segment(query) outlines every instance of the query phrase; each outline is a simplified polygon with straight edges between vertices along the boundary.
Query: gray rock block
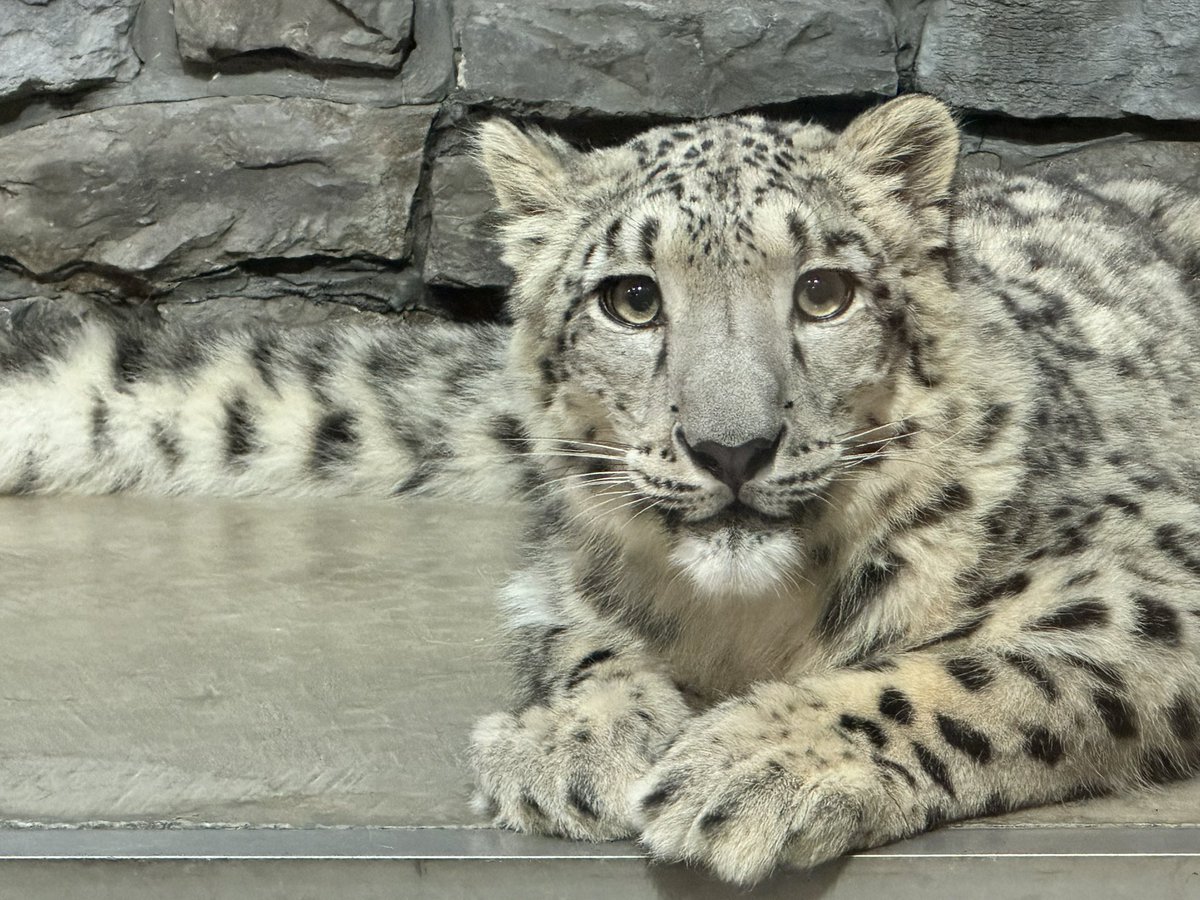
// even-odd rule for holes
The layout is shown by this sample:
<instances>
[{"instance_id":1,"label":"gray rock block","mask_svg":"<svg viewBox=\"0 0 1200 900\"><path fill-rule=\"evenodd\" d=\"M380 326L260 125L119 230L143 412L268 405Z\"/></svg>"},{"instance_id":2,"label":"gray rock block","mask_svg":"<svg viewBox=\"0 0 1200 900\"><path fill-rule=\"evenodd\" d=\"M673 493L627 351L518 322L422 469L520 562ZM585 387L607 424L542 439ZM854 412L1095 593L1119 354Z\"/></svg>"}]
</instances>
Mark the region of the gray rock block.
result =
<instances>
[{"instance_id":1,"label":"gray rock block","mask_svg":"<svg viewBox=\"0 0 1200 900\"><path fill-rule=\"evenodd\" d=\"M1200 143L1184 141L1154 140L1131 134L1118 134L1082 142L1034 142L998 137L967 138L964 142L963 164L966 168L1001 169L1011 171L1028 171L1035 174L1068 176L1078 173L1117 178L1152 178L1200 192Z\"/></svg>"},{"instance_id":2,"label":"gray rock block","mask_svg":"<svg viewBox=\"0 0 1200 900\"><path fill-rule=\"evenodd\" d=\"M4 0L0 15L0 99L38 92L65 92L117 81L128 81L138 72L140 62L130 46L130 30L141 0Z\"/></svg>"},{"instance_id":3,"label":"gray rock block","mask_svg":"<svg viewBox=\"0 0 1200 900\"><path fill-rule=\"evenodd\" d=\"M268 302L328 307L338 306L379 313L399 312L431 308L421 276L412 268L397 269L355 260L343 261L324 261L318 266L305 266L297 271L276 271L268 274L254 271L235 270L196 277L181 283L168 293L156 298L160 303L160 309L191 307L210 309L243 306L250 308Z\"/></svg>"},{"instance_id":4,"label":"gray rock block","mask_svg":"<svg viewBox=\"0 0 1200 900\"><path fill-rule=\"evenodd\" d=\"M412 44L413 0L208 0L175 0L175 21L180 51L184 58L208 63L239 54L258 50L287 49L313 62L358 65L397 70Z\"/></svg>"},{"instance_id":5,"label":"gray rock block","mask_svg":"<svg viewBox=\"0 0 1200 900\"><path fill-rule=\"evenodd\" d=\"M351 260L326 262L293 270L264 274L239 269L189 279L172 289L131 303L117 292L74 279L46 284L0 265L0 329L6 316L34 308L48 315L79 315L101 308L109 315L126 315L229 327L250 320L292 326L335 320L417 314L447 315L446 306L430 296L417 271Z\"/></svg>"},{"instance_id":6,"label":"gray rock block","mask_svg":"<svg viewBox=\"0 0 1200 900\"><path fill-rule=\"evenodd\" d=\"M1033 3L1028 0L934 0L929 9L916 66L916 86L961 107L1022 117L1074 116L1085 117L1116 117L1132 113L1162 119L1200 119L1200 5L1194 0L1058 0Z\"/></svg>"},{"instance_id":7,"label":"gray rock block","mask_svg":"<svg viewBox=\"0 0 1200 900\"><path fill-rule=\"evenodd\" d=\"M513 274L499 259L499 248L492 239L491 216L495 208L494 196L485 176L469 157L456 155L436 158L431 171L431 220L423 267L424 278L428 283L441 286L470 287L509 286Z\"/></svg>"},{"instance_id":8,"label":"gray rock block","mask_svg":"<svg viewBox=\"0 0 1200 900\"><path fill-rule=\"evenodd\" d=\"M304 327L329 323L359 323L382 324L388 321L386 314L337 303L319 303L285 294L275 297L262 298L250 303L239 297L217 297L204 301L182 304L169 301L159 304L156 310L161 321L180 324L185 328L206 327L222 329L253 322L280 328Z\"/></svg>"},{"instance_id":9,"label":"gray rock block","mask_svg":"<svg viewBox=\"0 0 1200 900\"><path fill-rule=\"evenodd\" d=\"M604 3L582 0L464 0L455 7L457 39L461 50L459 85L468 101L505 99L537 104L543 114L568 115L578 109L613 114L708 116L761 105L807 98L848 95L887 96L897 89L895 21L887 0L760 0L730 4L727 0L614 0Z\"/></svg>"},{"instance_id":10,"label":"gray rock block","mask_svg":"<svg viewBox=\"0 0 1200 900\"><path fill-rule=\"evenodd\" d=\"M0 138L0 247L23 268L40 276L60 277L81 269L99 278L134 280L159 286L250 259L306 256L406 258L409 252L408 221L434 107L371 108L314 100L241 97L116 107L57 120Z\"/></svg>"}]
</instances>

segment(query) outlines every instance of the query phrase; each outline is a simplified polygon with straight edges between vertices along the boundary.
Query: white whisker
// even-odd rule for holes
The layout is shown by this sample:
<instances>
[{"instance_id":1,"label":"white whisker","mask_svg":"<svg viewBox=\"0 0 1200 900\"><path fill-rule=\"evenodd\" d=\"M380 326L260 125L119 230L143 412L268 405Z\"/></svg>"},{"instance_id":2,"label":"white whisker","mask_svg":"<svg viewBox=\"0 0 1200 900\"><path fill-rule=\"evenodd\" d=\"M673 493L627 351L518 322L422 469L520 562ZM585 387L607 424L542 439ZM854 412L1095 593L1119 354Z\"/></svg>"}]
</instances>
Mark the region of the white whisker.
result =
<instances>
[{"instance_id":1,"label":"white whisker","mask_svg":"<svg viewBox=\"0 0 1200 900\"><path fill-rule=\"evenodd\" d=\"M855 432L848 432L835 436L834 443L846 443L867 434L889 428L896 428L906 423L904 418L893 421Z\"/></svg>"}]
</instances>

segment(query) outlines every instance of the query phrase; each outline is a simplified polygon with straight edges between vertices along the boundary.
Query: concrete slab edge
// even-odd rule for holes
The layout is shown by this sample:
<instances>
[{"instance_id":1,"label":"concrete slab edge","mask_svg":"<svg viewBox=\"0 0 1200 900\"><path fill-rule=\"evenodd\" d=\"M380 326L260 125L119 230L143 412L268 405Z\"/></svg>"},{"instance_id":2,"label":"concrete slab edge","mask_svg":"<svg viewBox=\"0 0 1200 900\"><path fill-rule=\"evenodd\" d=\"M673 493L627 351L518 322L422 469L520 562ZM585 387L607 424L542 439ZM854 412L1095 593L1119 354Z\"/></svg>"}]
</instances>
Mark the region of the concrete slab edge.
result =
<instances>
[{"instance_id":1,"label":"concrete slab edge","mask_svg":"<svg viewBox=\"0 0 1200 900\"><path fill-rule=\"evenodd\" d=\"M486 828L418 827L161 827L157 828L28 826L0 829L0 863L13 860L480 860L504 861L571 860L642 861L645 854L633 843L587 844L515 834ZM1098 825L994 826L980 825L948 829L852 856L866 864L873 860L1053 858L1057 859L1181 857L1200 859L1200 825Z\"/></svg>"}]
</instances>

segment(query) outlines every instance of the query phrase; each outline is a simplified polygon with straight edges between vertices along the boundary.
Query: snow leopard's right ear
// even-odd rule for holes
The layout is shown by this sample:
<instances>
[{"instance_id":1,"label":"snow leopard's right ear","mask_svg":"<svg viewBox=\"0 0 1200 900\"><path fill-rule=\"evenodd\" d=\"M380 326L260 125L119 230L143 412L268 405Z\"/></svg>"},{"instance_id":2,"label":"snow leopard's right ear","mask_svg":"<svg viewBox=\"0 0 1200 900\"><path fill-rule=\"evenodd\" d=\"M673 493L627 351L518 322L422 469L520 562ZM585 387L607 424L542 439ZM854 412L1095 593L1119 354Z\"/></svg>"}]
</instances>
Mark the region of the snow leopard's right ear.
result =
<instances>
[{"instance_id":1,"label":"snow leopard's right ear","mask_svg":"<svg viewBox=\"0 0 1200 900\"><path fill-rule=\"evenodd\" d=\"M561 139L536 129L522 130L510 122L500 119L493 119L482 123L476 135L476 156L491 181L501 212L510 217L519 217L540 215L560 207L568 191L568 172L572 162L581 154Z\"/></svg>"},{"instance_id":2,"label":"snow leopard's right ear","mask_svg":"<svg viewBox=\"0 0 1200 900\"><path fill-rule=\"evenodd\" d=\"M960 137L953 115L944 104L931 96L915 94L899 97L874 108L856 118L839 137L838 146L851 152L861 168L868 174L890 184L892 192L914 207L927 206L947 196L953 183L960 146Z\"/></svg>"}]
</instances>

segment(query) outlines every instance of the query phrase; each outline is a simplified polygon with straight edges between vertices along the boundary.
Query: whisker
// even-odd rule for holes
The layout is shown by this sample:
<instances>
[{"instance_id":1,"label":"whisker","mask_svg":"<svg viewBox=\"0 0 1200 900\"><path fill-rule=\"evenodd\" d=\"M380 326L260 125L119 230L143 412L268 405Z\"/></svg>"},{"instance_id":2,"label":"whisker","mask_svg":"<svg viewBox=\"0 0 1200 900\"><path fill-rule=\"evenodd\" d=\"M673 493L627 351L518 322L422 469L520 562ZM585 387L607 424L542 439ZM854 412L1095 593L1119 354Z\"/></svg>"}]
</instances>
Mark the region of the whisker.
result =
<instances>
[{"instance_id":1,"label":"whisker","mask_svg":"<svg viewBox=\"0 0 1200 900\"><path fill-rule=\"evenodd\" d=\"M913 430L889 436L871 439L846 444L847 448L852 450L862 448L879 446L881 447L906 438L917 436L925 432L919 430Z\"/></svg>"},{"instance_id":2,"label":"whisker","mask_svg":"<svg viewBox=\"0 0 1200 900\"><path fill-rule=\"evenodd\" d=\"M599 460L611 462L625 462L626 458L622 456L611 456L588 451L527 451L513 454L512 455L526 458L561 459L572 459Z\"/></svg>"},{"instance_id":3,"label":"whisker","mask_svg":"<svg viewBox=\"0 0 1200 900\"><path fill-rule=\"evenodd\" d=\"M891 422L885 423L855 432L847 432L835 436L834 442L843 443L873 432L888 428L895 428L905 424L906 420L905 417Z\"/></svg>"},{"instance_id":4,"label":"whisker","mask_svg":"<svg viewBox=\"0 0 1200 900\"><path fill-rule=\"evenodd\" d=\"M844 471L855 470L869 462L879 460L887 460L922 467L936 473L941 477L952 477L952 470L947 467L926 459L917 458L908 454L898 454L883 451L859 456L847 456L837 467Z\"/></svg>"},{"instance_id":5,"label":"whisker","mask_svg":"<svg viewBox=\"0 0 1200 900\"><path fill-rule=\"evenodd\" d=\"M593 458L624 460L626 454L601 452L594 450L567 448L560 449L544 449L524 451L515 451L513 455L522 456L556 456L575 455Z\"/></svg>"},{"instance_id":6,"label":"whisker","mask_svg":"<svg viewBox=\"0 0 1200 900\"><path fill-rule=\"evenodd\" d=\"M622 486L631 487L627 478L622 477L616 477L573 482L568 482L564 480L559 480L553 483L565 486L588 488L608 486Z\"/></svg>"},{"instance_id":7,"label":"whisker","mask_svg":"<svg viewBox=\"0 0 1200 900\"><path fill-rule=\"evenodd\" d=\"M949 441L959 436L968 430L973 423L969 422L961 428L951 434L947 435L941 440L936 443L929 446L915 449L925 452L929 452L939 448ZM956 420L964 417L966 412L948 420L945 424L948 424Z\"/></svg>"},{"instance_id":8,"label":"whisker","mask_svg":"<svg viewBox=\"0 0 1200 900\"><path fill-rule=\"evenodd\" d=\"M544 481L545 484L556 484L573 480L577 480L589 483L593 483L607 480L628 481L634 473L630 470L606 470L597 472L575 472L557 476Z\"/></svg>"},{"instance_id":9,"label":"whisker","mask_svg":"<svg viewBox=\"0 0 1200 900\"><path fill-rule=\"evenodd\" d=\"M660 508L665 504L665 500L661 499L649 499L648 504L645 508L639 511L632 516L629 521L633 521L646 512L653 509Z\"/></svg>"},{"instance_id":10,"label":"whisker","mask_svg":"<svg viewBox=\"0 0 1200 900\"><path fill-rule=\"evenodd\" d=\"M608 442L584 441L566 438L538 437L529 437L527 438L505 438L499 439L505 442L524 444L542 442L565 445L574 448L588 447L605 450L623 452L632 449L631 445Z\"/></svg>"},{"instance_id":11,"label":"whisker","mask_svg":"<svg viewBox=\"0 0 1200 900\"><path fill-rule=\"evenodd\" d=\"M825 497L821 491L814 491L813 492L807 493L801 498L796 499L806 499L810 497L819 500L827 505L830 509L834 509L836 512L836 507L829 498Z\"/></svg>"},{"instance_id":12,"label":"whisker","mask_svg":"<svg viewBox=\"0 0 1200 900\"><path fill-rule=\"evenodd\" d=\"M582 522L586 525L590 526L595 524L600 515L609 512L604 508L613 502L618 501L629 494L629 492L618 492L610 496L602 497L595 495L586 496L587 502L582 508L571 511L569 517L572 523Z\"/></svg>"},{"instance_id":13,"label":"whisker","mask_svg":"<svg viewBox=\"0 0 1200 900\"><path fill-rule=\"evenodd\" d=\"M605 511L607 513L615 513L640 503L648 502L646 498L640 495L637 495L631 500L621 505Z\"/></svg>"}]
</instances>

